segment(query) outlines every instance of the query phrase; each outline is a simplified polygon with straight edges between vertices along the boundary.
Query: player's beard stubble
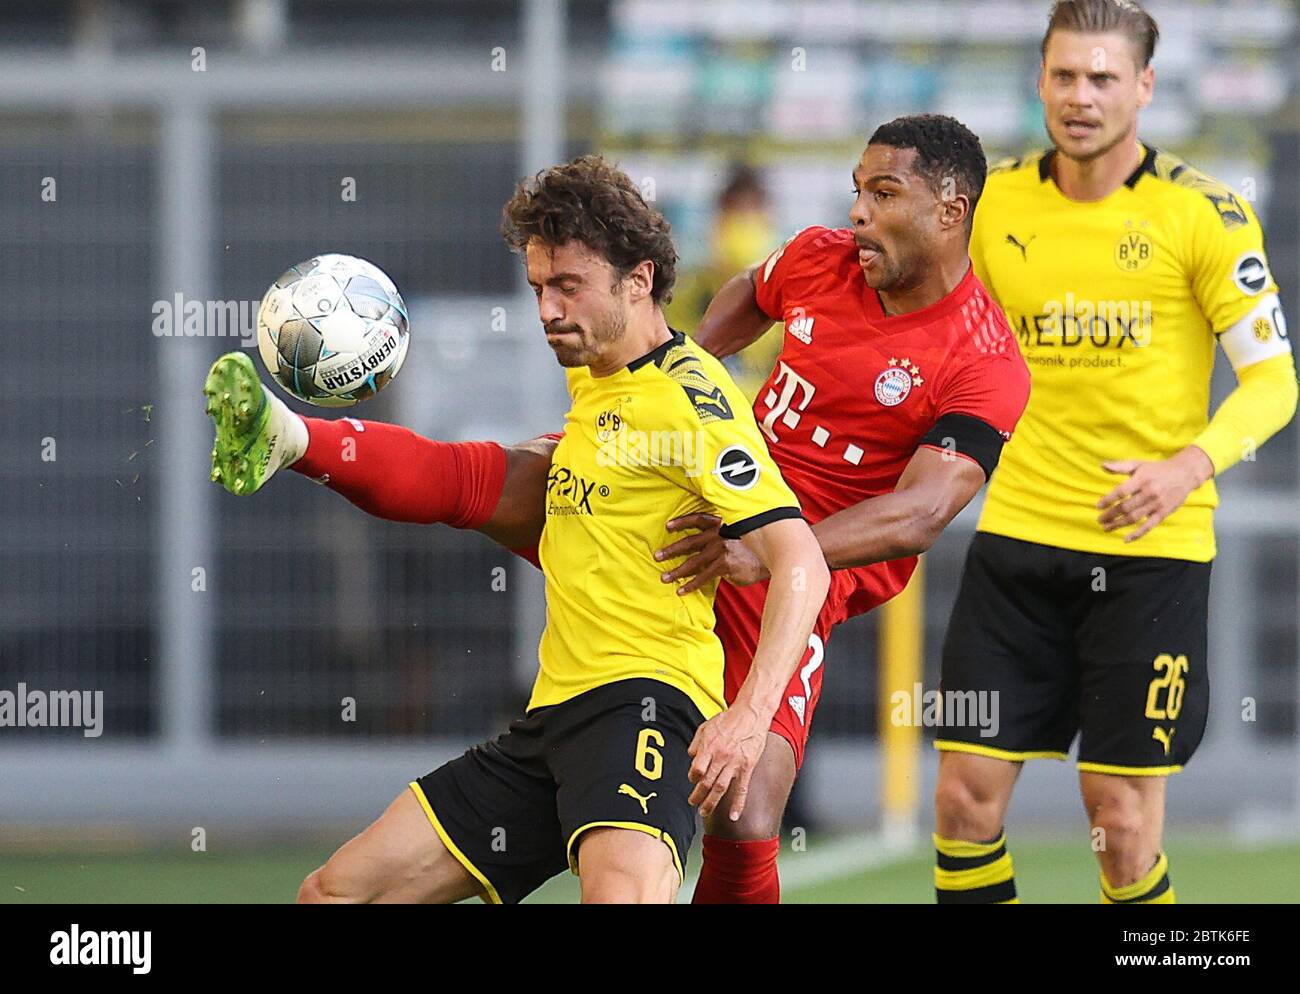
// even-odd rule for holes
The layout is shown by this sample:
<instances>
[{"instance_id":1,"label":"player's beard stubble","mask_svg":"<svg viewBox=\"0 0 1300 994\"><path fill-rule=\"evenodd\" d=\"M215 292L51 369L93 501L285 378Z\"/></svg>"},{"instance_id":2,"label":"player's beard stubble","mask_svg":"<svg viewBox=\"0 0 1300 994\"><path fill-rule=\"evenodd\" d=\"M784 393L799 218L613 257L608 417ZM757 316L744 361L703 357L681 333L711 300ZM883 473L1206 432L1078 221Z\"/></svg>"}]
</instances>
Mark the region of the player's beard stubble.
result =
<instances>
[{"instance_id":1,"label":"player's beard stubble","mask_svg":"<svg viewBox=\"0 0 1300 994\"><path fill-rule=\"evenodd\" d=\"M591 365L607 348L621 339L626 331L627 319L626 312L616 304L607 313L592 321L590 331L577 322L566 323L557 321L545 326L549 344L553 350L560 365L566 368L573 368Z\"/></svg>"},{"instance_id":2,"label":"player's beard stubble","mask_svg":"<svg viewBox=\"0 0 1300 994\"><path fill-rule=\"evenodd\" d=\"M1113 136L1092 149L1080 150L1076 143L1072 143L1065 132L1063 123L1054 124L1050 116L1045 115L1044 123L1055 150L1066 158L1081 163L1089 163L1099 159L1130 138L1135 132L1135 127L1131 125L1121 129Z\"/></svg>"}]
</instances>

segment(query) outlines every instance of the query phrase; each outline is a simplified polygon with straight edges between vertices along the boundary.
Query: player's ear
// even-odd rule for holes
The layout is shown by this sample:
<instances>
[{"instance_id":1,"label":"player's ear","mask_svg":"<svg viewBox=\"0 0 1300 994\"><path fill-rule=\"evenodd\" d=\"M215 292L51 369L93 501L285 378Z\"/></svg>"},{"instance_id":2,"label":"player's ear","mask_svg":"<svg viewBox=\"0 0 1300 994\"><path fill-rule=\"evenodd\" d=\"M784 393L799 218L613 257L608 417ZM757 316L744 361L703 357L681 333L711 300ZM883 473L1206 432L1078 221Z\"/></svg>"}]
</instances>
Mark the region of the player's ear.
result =
<instances>
[{"instance_id":1,"label":"player's ear","mask_svg":"<svg viewBox=\"0 0 1300 994\"><path fill-rule=\"evenodd\" d=\"M945 178L940 200L940 222L944 228L951 228L965 225L971 209L970 199L967 195L956 192L955 185L949 186L952 182L951 178Z\"/></svg>"},{"instance_id":2,"label":"player's ear","mask_svg":"<svg viewBox=\"0 0 1300 994\"><path fill-rule=\"evenodd\" d=\"M1140 110L1146 108L1152 100L1154 91L1155 73L1153 66L1148 65L1138 74L1138 105Z\"/></svg>"},{"instance_id":3,"label":"player's ear","mask_svg":"<svg viewBox=\"0 0 1300 994\"><path fill-rule=\"evenodd\" d=\"M631 301L636 302L651 295L654 279L654 263L650 260L643 260L634 267L625 278L629 291Z\"/></svg>"}]
</instances>

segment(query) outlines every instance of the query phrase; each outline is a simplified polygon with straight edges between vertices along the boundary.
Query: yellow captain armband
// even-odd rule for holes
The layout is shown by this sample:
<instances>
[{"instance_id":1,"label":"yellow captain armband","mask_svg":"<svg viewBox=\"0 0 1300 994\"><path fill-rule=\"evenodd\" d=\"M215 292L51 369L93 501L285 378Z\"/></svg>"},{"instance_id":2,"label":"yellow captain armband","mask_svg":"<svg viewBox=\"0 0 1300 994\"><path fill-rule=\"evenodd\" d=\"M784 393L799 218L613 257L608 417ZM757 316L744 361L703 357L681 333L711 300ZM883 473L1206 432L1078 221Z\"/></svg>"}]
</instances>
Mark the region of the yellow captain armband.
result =
<instances>
[{"instance_id":1,"label":"yellow captain armband","mask_svg":"<svg viewBox=\"0 0 1300 994\"><path fill-rule=\"evenodd\" d=\"M1219 407L1208 425L1194 441L1211 459L1217 475L1241 460L1252 458L1258 447L1289 422L1295 413L1297 402L1296 371L1280 302L1274 293L1263 298L1250 313L1217 336L1238 378L1238 385Z\"/></svg>"}]
</instances>

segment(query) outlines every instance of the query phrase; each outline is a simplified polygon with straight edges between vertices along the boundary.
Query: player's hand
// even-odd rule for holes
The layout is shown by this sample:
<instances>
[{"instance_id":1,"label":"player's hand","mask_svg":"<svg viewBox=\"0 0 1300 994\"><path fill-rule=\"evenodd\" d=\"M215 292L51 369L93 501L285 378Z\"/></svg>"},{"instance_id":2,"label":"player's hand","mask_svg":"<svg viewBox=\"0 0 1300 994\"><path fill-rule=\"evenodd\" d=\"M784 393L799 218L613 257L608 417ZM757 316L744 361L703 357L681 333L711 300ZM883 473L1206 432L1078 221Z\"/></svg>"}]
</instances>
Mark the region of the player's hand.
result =
<instances>
[{"instance_id":1,"label":"player's hand","mask_svg":"<svg viewBox=\"0 0 1300 994\"><path fill-rule=\"evenodd\" d=\"M733 821L739 820L745 805L751 777L765 746L771 718L739 702L703 723L697 730L688 752L693 759L687 777L696 785L688 800L690 804L699 806L701 815L706 818L711 816L734 781L738 785L728 818Z\"/></svg>"},{"instance_id":2,"label":"player's hand","mask_svg":"<svg viewBox=\"0 0 1300 994\"><path fill-rule=\"evenodd\" d=\"M1190 446L1169 459L1157 461L1124 460L1103 462L1102 466L1107 472L1127 475L1128 479L1111 490L1096 505L1101 511L1097 519L1107 533L1132 525L1139 526L1125 537L1125 542L1133 542L1145 535L1180 507L1194 490L1213 476L1213 464L1203 450L1195 446Z\"/></svg>"},{"instance_id":3,"label":"player's hand","mask_svg":"<svg viewBox=\"0 0 1300 994\"><path fill-rule=\"evenodd\" d=\"M724 539L720 535L721 520L717 516L705 513L694 513L670 520L666 527L669 532L695 530L696 534L690 535L657 551L654 560L661 562L682 557L688 557L680 566L660 576L663 583L675 583L684 578L691 578L676 592L682 596L700 588L716 578L723 578L738 586L744 586L767 579L769 575L763 564L741 541Z\"/></svg>"}]
</instances>

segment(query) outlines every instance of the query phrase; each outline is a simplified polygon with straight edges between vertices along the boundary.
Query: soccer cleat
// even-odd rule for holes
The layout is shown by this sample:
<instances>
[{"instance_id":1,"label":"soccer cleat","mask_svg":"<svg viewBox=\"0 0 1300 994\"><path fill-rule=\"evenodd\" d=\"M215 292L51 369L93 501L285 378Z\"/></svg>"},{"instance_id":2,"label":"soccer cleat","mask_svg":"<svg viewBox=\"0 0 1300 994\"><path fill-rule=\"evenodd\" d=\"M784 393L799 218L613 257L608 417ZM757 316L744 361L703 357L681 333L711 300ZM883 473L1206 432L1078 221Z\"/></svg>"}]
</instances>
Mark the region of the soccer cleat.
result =
<instances>
[{"instance_id":1,"label":"soccer cleat","mask_svg":"<svg viewBox=\"0 0 1300 994\"><path fill-rule=\"evenodd\" d=\"M280 468L297 460L307 449L307 432L305 423L262 384L249 357L243 352L230 352L218 358L211 368L205 381L206 411L215 423L216 436L212 454L211 481L219 482L231 493L241 495L255 493Z\"/></svg>"}]
</instances>

